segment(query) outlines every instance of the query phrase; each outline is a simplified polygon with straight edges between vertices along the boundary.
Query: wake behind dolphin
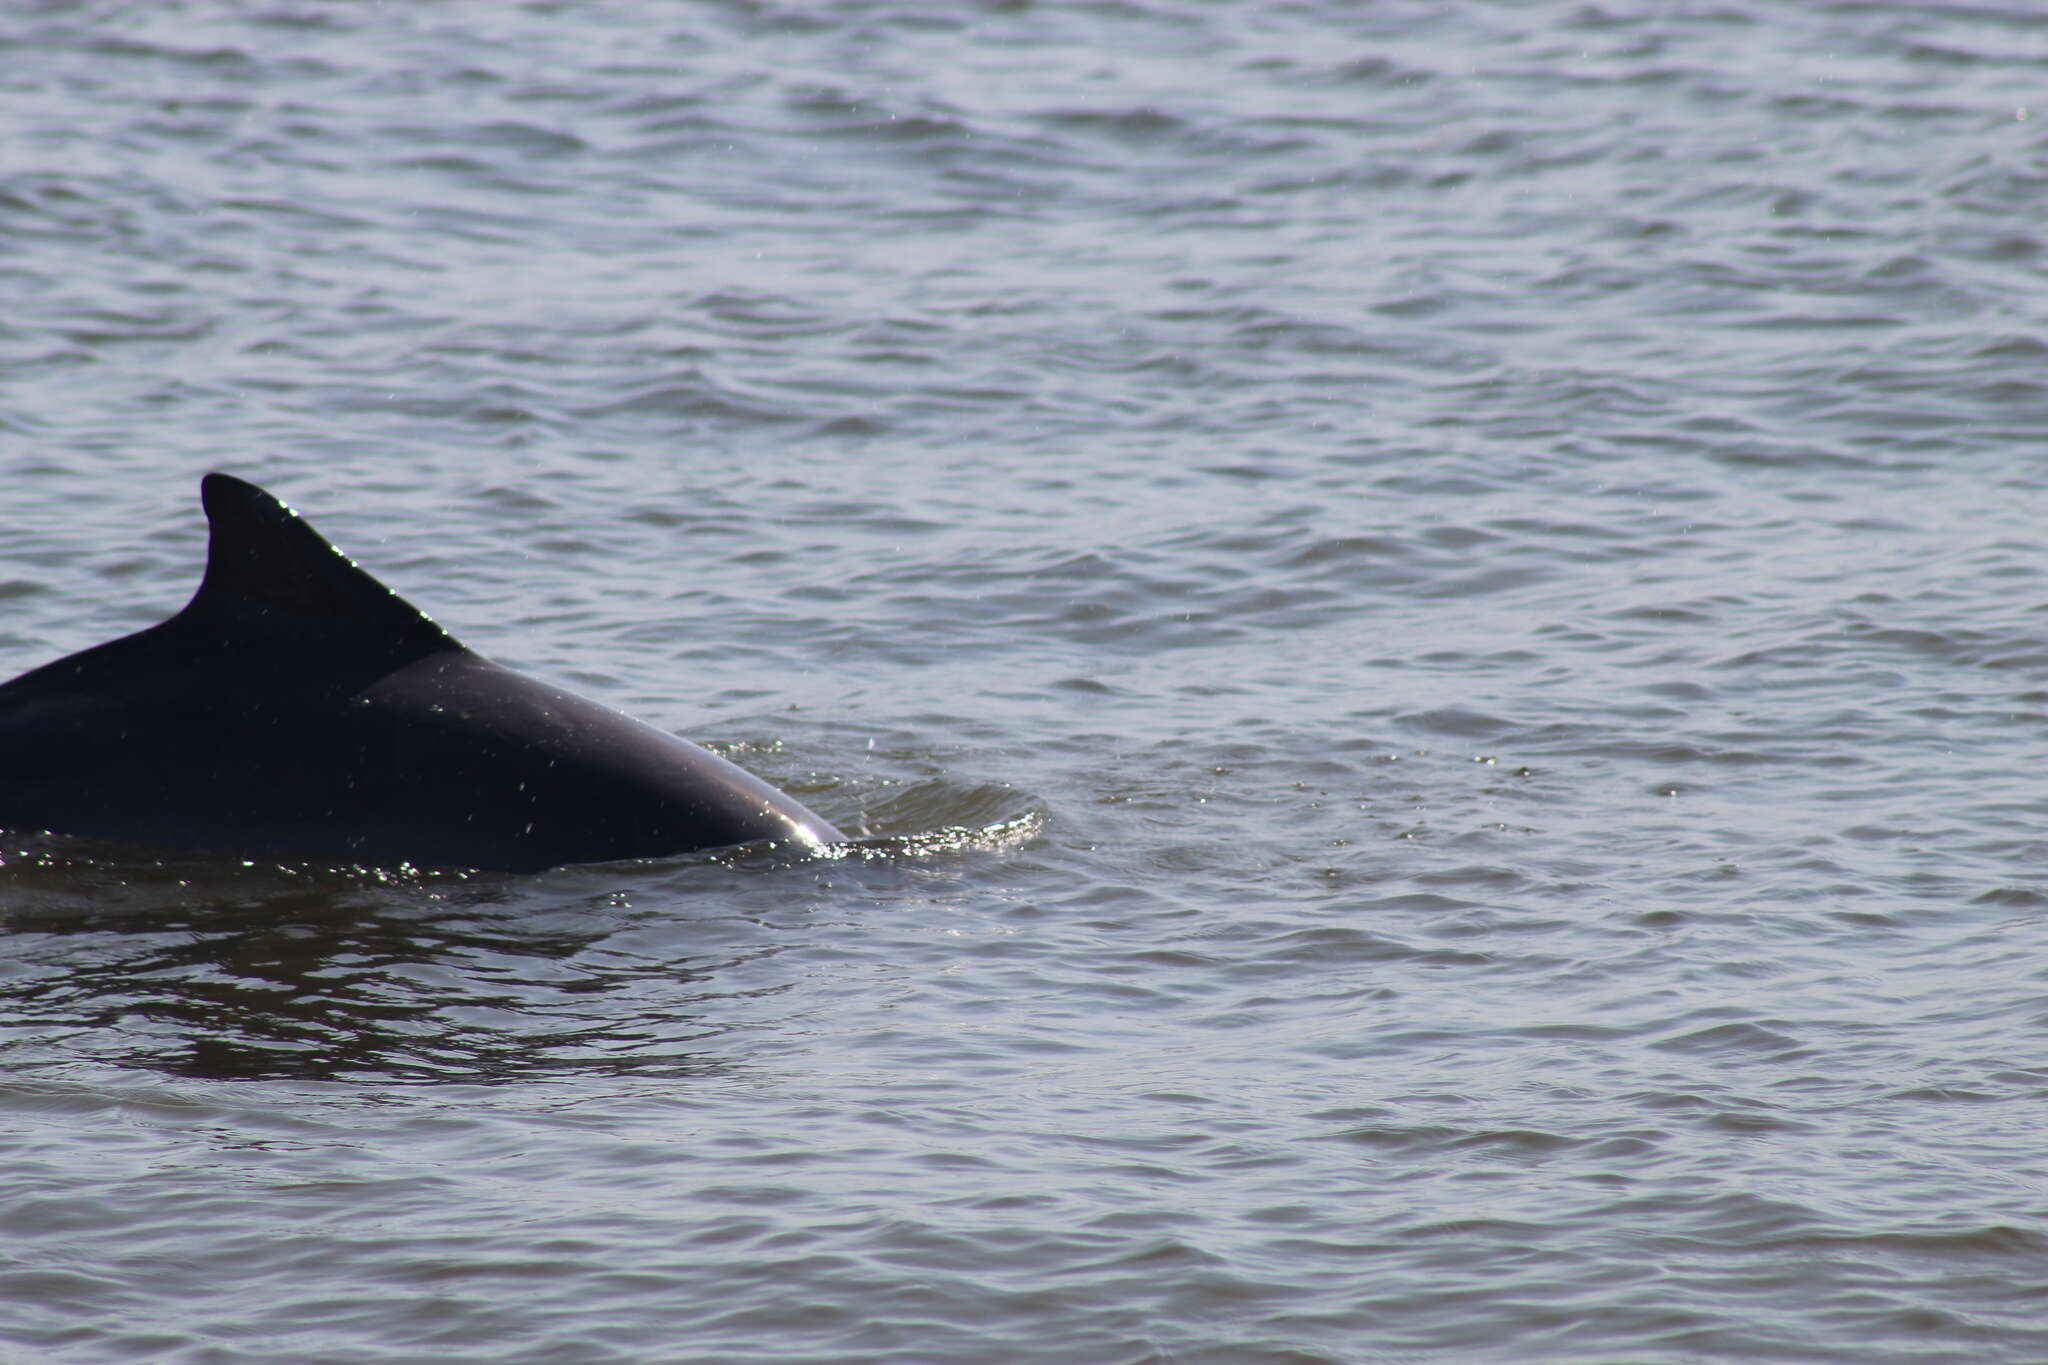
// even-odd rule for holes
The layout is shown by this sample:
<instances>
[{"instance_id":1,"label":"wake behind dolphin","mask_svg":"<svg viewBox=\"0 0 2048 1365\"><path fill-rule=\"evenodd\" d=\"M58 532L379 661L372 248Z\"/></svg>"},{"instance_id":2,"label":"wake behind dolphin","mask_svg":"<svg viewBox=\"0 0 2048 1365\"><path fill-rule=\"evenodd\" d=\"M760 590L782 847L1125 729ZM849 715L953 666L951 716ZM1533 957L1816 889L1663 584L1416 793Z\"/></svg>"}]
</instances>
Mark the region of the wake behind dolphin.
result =
<instances>
[{"instance_id":1,"label":"wake behind dolphin","mask_svg":"<svg viewBox=\"0 0 2048 1365\"><path fill-rule=\"evenodd\" d=\"M204 578L187 607L158 625L49 663L0 686L0 826L201 850L286 855L351 862L531 871L561 864L664 856L767 839L816 848L845 837L806 807L716 754L593 702L526 677L475 654L333 547L292 510L253 484L216 472L201 481L211 538Z\"/></svg>"}]
</instances>

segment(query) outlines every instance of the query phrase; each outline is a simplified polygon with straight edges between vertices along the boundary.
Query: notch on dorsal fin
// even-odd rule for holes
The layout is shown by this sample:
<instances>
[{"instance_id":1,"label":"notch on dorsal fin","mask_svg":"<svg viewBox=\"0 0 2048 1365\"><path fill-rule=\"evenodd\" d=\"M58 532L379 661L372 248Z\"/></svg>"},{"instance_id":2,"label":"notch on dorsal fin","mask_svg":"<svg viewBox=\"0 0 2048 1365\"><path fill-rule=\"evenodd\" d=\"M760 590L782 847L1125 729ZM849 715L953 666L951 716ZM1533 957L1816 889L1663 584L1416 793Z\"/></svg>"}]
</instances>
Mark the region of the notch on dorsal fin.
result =
<instances>
[{"instance_id":1,"label":"notch on dorsal fin","mask_svg":"<svg viewBox=\"0 0 2048 1365\"><path fill-rule=\"evenodd\" d=\"M291 509L258 486L217 471L202 479L202 501L211 526L208 559L202 583L180 616L185 622L240 636L256 631L295 634L371 655L386 663L462 647L433 621L340 552Z\"/></svg>"}]
</instances>

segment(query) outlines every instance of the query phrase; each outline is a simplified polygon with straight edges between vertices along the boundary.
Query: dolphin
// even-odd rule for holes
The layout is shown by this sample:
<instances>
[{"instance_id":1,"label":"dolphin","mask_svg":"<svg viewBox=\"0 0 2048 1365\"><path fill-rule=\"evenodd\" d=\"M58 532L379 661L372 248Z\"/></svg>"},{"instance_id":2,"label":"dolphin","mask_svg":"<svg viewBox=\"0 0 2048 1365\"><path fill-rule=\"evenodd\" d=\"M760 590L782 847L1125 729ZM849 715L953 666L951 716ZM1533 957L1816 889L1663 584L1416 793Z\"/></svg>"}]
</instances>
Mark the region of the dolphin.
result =
<instances>
[{"instance_id":1,"label":"dolphin","mask_svg":"<svg viewBox=\"0 0 2048 1365\"><path fill-rule=\"evenodd\" d=\"M213 472L200 485L211 534L204 577L189 604L165 622L35 668L0 686L0 826L185 849L367 864L533 871L564 864L666 856L765 840L817 851L846 837L799 802L700 746L479 656L332 546L297 513L254 484Z\"/></svg>"}]
</instances>

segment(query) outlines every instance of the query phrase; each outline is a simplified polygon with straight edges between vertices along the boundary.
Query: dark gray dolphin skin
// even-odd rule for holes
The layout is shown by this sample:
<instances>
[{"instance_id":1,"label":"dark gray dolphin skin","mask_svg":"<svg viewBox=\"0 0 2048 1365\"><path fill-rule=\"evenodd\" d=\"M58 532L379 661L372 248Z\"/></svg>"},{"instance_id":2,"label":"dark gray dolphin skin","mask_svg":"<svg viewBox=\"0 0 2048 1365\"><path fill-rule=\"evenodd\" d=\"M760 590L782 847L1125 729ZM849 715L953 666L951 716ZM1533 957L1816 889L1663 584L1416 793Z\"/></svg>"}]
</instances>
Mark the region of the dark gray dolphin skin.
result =
<instances>
[{"instance_id":1,"label":"dark gray dolphin skin","mask_svg":"<svg viewBox=\"0 0 2048 1365\"><path fill-rule=\"evenodd\" d=\"M768 839L814 848L844 839L830 823L732 763L680 738L479 657L333 547L293 511L253 484L216 472L201 482L211 539L205 576L190 603L168 621L39 667L0 687L0 826L183 848L345 862L531 871L562 864L663 856Z\"/></svg>"}]
</instances>

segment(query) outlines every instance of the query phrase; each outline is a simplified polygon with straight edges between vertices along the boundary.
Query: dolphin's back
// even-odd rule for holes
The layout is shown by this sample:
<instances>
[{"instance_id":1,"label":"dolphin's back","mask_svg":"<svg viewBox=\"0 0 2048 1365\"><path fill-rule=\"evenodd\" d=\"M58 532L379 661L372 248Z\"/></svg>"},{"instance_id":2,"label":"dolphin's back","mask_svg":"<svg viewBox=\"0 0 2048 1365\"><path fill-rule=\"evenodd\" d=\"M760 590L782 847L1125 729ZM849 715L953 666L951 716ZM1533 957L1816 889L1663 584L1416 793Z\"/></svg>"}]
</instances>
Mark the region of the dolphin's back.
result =
<instances>
[{"instance_id":1,"label":"dolphin's back","mask_svg":"<svg viewBox=\"0 0 2048 1365\"><path fill-rule=\"evenodd\" d=\"M563 863L658 856L765 839L821 844L841 837L827 821L730 762L665 732L481 658L344 556L287 507L245 481L214 473L202 485L211 531L207 572L190 604L164 623L47 664L0 686L0 828L47 830L185 848L304 856L377 864L405 863L531 870Z\"/></svg>"}]
</instances>

